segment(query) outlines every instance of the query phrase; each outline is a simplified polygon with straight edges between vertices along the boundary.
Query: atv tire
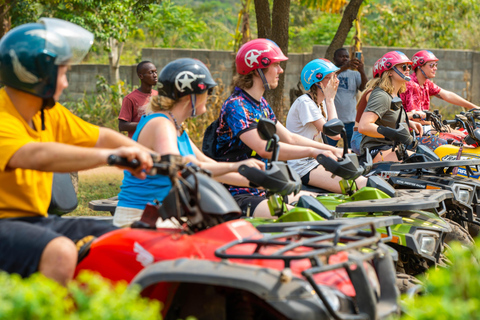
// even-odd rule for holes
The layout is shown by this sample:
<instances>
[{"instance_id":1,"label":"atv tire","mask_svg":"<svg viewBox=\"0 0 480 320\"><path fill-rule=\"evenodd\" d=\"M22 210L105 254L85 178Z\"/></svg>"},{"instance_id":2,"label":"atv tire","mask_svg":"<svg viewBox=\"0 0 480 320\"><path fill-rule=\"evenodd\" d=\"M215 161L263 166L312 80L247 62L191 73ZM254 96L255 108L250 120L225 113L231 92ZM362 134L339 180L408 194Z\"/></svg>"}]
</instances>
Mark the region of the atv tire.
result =
<instances>
[{"instance_id":1,"label":"atv tire","mask_svg":"<svg viewBox=\"0 0 480 320\"><path fill-rule=\"evenodd\" d=\"M413 290L417 288L417 286L421 286L424 284L414 276L403 273L397 273L396 276L396 285L399 290L401 294L406 294L409 290Z\"/></svg>"},{"instance_id":2,"label":"atv tire","mask_svg":"<svg viewBox=\"0 0 480 320\"><path fill-rule=\"evenodd\" d=\"M476 224L468 222L467 224L468 228L468 230L470 234L473 238L475 238L480 235L480 226ZM477 218L476 214L475 216L474 214L474 218Z\"/></svg>"},{"instance_id":3,"label":"atv tire","mask_svg":"<svg viewBox=\"0 0 480 320\"><path fill-rule=\"evenodd\" d=\"M457 223L452 220L445 218L443 219L449 224L452 229L452 232L451 232L446 235L445 242L449 243L453 241L457 241L461 243L462 245L466 246L470 246L474 244L474 241L472 237L466 229L462 227Z\"/></svg>"}]
</instances>

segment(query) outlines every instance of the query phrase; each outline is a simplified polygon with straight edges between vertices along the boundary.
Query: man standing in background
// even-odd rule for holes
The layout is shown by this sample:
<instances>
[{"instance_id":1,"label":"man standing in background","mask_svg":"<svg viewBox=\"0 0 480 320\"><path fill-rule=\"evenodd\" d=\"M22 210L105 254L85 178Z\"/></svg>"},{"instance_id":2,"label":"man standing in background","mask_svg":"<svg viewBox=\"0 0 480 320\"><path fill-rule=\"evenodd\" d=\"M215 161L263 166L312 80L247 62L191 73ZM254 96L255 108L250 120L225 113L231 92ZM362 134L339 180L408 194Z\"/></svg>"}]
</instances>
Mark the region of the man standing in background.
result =
<instances>
[{"instance_id":1,"label":"man standing in background","mask_svg":"<svg viewBox=\"0 0 480 320\"><path fill-rule=\"evenodd\" d=\"M350 143L354 127L356 112L356 97L358 90L363 91L368 80L364 70L364 65L360 59L354 58L350 61L348 51L344 48L340 48L335 51L334 56L334 64L340 69L337 74L339 80L339 84L334 103L337 111L338 118L344 123L347 134L348 147L350 148ZM338 142L327 137L329 145L336 146L337 142Z\"/></svg>"},{"instance_id":2,"label":"man standing in background","mask_svg":"<svg viewBox=\"0 0 480 320\"><path fill-rule=\"evenodd\" d=\"M141 84L139 88L133 91L124 98L118 119L119 119L119 131L127 131L130 138L132 137L142 114L139 112L139 108L143 107L150 101L150 97L158 95L157 91L152 89L157 83L157 70L154 64L149 61L142 61L137 66L137 74L140 80Z\"/></svg>"}]
</instances>

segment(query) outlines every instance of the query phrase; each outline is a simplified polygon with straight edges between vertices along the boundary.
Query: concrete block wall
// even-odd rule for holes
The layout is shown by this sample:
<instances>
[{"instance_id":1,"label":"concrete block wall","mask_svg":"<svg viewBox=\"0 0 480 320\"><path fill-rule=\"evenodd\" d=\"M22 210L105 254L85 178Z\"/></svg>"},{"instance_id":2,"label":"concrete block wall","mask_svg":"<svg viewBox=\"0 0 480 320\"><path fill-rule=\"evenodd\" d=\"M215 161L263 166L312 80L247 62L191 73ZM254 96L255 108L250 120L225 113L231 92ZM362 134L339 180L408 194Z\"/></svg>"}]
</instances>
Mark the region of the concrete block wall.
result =
<instances>
[{"instance_id":1,"label":"concrete block wall","mask_svg":"<svg viewBox=\"0 0 480 320\"><path fill-rule=\"evenodd\" d=\"M431 50L440 59L437 75L433 81L443 88L454 92L465 98L470 97L474 103L480 104L480 52L464 50ZM233 72L234 54L230 51L218 51L198 49L170 49L146 48L142 51L142 60L151 60L159 70L169 62L175 59L185 57L195 58L204 62L210 69L214 78L220 80L228 88L231 84ZM103 75L108 81L109 75L109 67L105 65L82 64L73 66L68 74L69 80L69 86L62 97L63 101L67 100L71 101L83 97L84 93L95 93L96 75ZM290 101L289 96L290 89L296 88L300 77L300 73L304 65L313 59L323 57L328 46L313 46L311 53L290 53L285 72L285 93L286 101ZM415 48L367 47L363 47L366 75L371 79L373 63L388 51L397 50L404 52L408 57L412 57L414 53L421 49ZM131 66L121 66L120 73L121 79L129 85L137 86L139 81L136 75L136 65ZM447 105L444 101L435 98L431 101L437 106ZM467 96L467 83L465 79L466 74L470 79L470 88Z\"/></svg>"}]
</instances>

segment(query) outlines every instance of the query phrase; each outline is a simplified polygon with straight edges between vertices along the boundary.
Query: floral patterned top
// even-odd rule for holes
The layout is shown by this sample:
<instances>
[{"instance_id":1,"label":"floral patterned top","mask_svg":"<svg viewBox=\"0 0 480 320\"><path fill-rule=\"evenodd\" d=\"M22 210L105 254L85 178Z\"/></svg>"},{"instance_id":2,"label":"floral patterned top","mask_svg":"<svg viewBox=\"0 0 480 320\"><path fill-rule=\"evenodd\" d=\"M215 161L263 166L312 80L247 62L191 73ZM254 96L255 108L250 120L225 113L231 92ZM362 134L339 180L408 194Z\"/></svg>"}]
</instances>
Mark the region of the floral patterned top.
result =
<instances>
[{"instance_id":1,"label":"floral patterned top","mask_svg":"<svg viewBox=\"0 0 480 320\"><path fill-rule=\"evenodd\" d=\"M399 95L401 99L404 107L407 112L415 110L420 111L429 110L430 104L430 97L438 94L441 90L441 88L428 79L425 82L423 86L420 86L417 78L415 74L410 75L411 81L407 82L406 86L407 88L406 92Z\"/></svg>"}]
</instances>

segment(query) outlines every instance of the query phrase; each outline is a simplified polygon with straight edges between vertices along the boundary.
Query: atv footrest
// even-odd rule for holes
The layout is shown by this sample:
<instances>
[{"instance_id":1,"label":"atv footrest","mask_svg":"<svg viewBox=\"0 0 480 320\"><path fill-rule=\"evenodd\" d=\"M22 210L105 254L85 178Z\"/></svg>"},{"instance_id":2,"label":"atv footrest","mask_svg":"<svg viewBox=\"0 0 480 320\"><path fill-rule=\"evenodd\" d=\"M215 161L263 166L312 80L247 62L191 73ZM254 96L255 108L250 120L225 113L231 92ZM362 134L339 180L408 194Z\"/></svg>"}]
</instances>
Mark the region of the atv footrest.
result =
<instances>
[{"instance_id":1,"label":"atv footrest","mask_svg":"<svg viewBox=\"0 0 480 320\"><path fill-rule=\"evenodd\" d=\"M438 208L444 200L453 198L452 192L447 190L412 190L407 189L403 190L397 190L397 197L386 199L382 199L359 201L355 201L339 205L335 208L337 212L375 212L390 211L394 212L398 211L415 210L425 210Z\"/></svg>"},{"instance_id":2,"label":"atv footrest","mask_svg":"<svg viewBox=\"0 0 480 320\"><path fill-rule=\"evenodd\" d=\"M113 215L116 209L118 202L118 196L117 196L107 199L93 200L89 202L89 208L95 211L108 211Z\"/></svg>"}]
</instances>

